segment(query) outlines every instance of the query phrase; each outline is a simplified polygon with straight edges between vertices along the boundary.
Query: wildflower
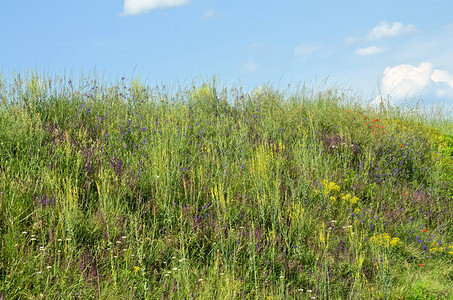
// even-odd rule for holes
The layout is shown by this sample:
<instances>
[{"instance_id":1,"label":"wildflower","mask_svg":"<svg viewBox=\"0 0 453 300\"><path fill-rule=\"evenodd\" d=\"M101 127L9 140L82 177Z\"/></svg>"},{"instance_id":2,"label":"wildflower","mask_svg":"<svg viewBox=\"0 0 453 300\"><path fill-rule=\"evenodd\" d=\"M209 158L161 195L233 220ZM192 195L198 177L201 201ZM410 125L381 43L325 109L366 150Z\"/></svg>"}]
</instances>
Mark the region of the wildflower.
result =
<instances>
[{"instance_id":1,"label":"wildflower","mask_svg":"<svg viewBox=\"0 0 453 300\"><path fill-rule=\"evenodd\" d=\"M134 273L137 273L140 269L140 267L136 266L134 266Z\"/></svg>"},{"instance_id":2,"label":"wildflower","mask_svg":"<svg viewBox=\"0 0 453 300\"><path fill-rule=\"evenodd\" d=\"M396 238L392 238L391 242L390 240L390 245L393 246L397 245L400 241L400 239L395 237Z\"/></svg>"},{"instance_id":3,"label":"wildflower","mask_svg":"<svg viewBox=\"0 0 453 300\"><path fill-rule=\"evenodd\" d=\"M403 193L403 196L407 195L405 194L407 193Z\"/></svg>"},{"instance_id":4,"label":"wildflower","mask_svg":"<svg viewBox=\"0 0 453 300\"><path fill-rule=\"evenodd\" d=\"M427 232L426 228L425 230L424 228L423 232Z\"/></svg>"},{"instance_id":5,"label":"wildflower","mask_svg":"<svg viewBox=\"0 0 453 300\"><path fill-rule=\"evenodd\" d=\"M419 265L420 266L422 266L421 262Z\"/></svg>"}]
</instances>

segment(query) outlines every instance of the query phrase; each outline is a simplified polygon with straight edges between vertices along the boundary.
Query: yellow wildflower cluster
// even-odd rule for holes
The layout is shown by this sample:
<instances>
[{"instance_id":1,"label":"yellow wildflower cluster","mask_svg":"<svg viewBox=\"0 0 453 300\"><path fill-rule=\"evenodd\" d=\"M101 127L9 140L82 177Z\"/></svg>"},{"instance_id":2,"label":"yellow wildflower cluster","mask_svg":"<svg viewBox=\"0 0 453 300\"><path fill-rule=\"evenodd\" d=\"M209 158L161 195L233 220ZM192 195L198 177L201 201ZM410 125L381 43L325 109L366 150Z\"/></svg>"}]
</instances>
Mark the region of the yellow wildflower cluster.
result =
<instances>
[{"instance_id":1,"label":"yellow wildflower cluster","mask_svg":"<svg viewBox=\"0 0 453 300\"><path fill-rule=\"evenodd\" d=\"M348 202L352 204L356 204L358 202L359 198L354 196L354 197L350 194L349 193L345 195L343 193L341 197L341 198L344 202Z\"/></svg>"},{"instance_id":2,"label":"yellow wildflower cluster","mask_svg":"<svg viewBox=\"0 0 453 300\"><path fill-rule=\"evenodd\" d=\"M261 144L257 147L256 151L251 159L250 164L250 172L254 178L260 178L266 181L269 175L270 175L274 158L273 152L271 150L268 145Z\"/></svg>"},{"instance_id":3,"label":"yellow wildflower cluster","mask_svg":"<svg viewBox=\"0 0 453 300\"><path fill-rule=\"evenodd\" d=\"M386 233L382 233L384 234L376 235L370 238L369 242L375 244L379 245L383 245L387 247L390 246L395 246L400 243L400 239L396 237L392 238Z\"/></svg>"},{"instance_id":4,"label":"yellow wildflower cluster","mask_svg":"<svg viewBox=\"0 0 453 300\"><path fill-rule=\"evenodd\" d=\"M330 193L339 193L341 189L341 187L335 183L334 182L330 182L327 180L323 180L324 192L325 196L326 196Z\"/></svg>"},{"instance_id":5,"label":"yellow wildflower cluster","mask_svg":"<svg viewBox=\"0 0 453 300\"><path fill-rule=\"evenodd\" d=\"M215 93L214 89L210 86L206 84L203 84L202 86L197 89L198 88L193 87L192 96L195 99L202 100L206 98L211 98L215 97Z\"/></svg>"},{"instance_id":6,"label":"yellow wildflower cluster","mask_svg":"<svg viewBox=\"0 0 453 300\"><path fill-rule=\"evenodd\" d=\"M341 187L334 182L330 182L327 180L323 180L323 184L324 190L323 192L325 197L329 197L329 198L333 204L334 203L339 199L343 201L343 203L348 203L353 205L357 203L359 200L359 198L354 196L349 193L345 194L341 192ZM315 190L315 195L319 195L319 190Z\"/></svg>"},{"instance_id":7,"label":"yellow wildflower cluster","mask_svg":"<svg viewBox=\"0 0 453 300\"><path fill-rule=\"evenodd\" d=\"M292 221L297 224L298 223L302 220L304 219L304 214L305 210L302 204L300 203L296 203L291 207L287 209L287 212Z\"/></svg>"},{"instance_id":8,"label":"yellow wildflower cluster","mask_svg":"<svg viewBox=\"0 0 453 300\"><path fill-rule=\"evenodd\" d=\"M432 248L429 249L430 254L431 253L438 252L442 253L447 252L452 255L453 255L453 246L440 246L438 242L433 242L431 245Z\"/></svg>"}]
</instances>

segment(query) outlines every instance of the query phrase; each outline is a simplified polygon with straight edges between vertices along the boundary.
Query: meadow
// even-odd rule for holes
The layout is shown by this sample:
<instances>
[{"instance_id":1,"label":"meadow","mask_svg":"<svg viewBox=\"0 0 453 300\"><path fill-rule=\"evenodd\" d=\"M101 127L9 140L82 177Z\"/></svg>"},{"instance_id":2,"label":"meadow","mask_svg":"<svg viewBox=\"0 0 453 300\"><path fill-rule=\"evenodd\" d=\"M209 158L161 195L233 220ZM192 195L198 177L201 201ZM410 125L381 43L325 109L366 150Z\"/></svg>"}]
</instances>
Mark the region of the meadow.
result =
<instances>
[{"instance_id":1,"label":"meadow","mask_svg":"<svg viewBox=\"0 0 453 300\"><path fill-rule=\"evenodd\" d=\"M302 85L283 91L267 86L246 93L239 87L220 87L216 78L186 87L148 86L138 78L128 81L123 78L111 85L93 78L81 79L77 87L70 79L55 77L50 79L31 72L8 81L0 75L0 299L453 299L453 118L440 108L429 110L406 106L393 106L385 101L376 106L361 105L360 98L336 88L313 88Z\"/></svg>"}]
</instances>

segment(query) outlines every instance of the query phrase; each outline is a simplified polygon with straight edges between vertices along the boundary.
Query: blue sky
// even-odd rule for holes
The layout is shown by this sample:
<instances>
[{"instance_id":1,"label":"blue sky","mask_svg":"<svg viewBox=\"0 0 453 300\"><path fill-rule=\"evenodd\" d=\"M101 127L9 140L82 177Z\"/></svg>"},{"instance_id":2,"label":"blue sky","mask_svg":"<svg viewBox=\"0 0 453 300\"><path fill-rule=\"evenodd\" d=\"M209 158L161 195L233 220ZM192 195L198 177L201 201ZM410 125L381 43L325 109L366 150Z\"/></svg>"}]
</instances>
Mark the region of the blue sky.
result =
<instances>
[{"instance_id":1,"label":"blue sky","mask_svg":"<svg viewBox=\"0 0 453 300\"><path fill-rule=\"evenodd\" d=\"M90 73L96 68L98 76L113 81L122 77L130 78L138 76L150 86L164 82L178 82L183 85L189 85L195 80L217 75L226 86L243 86L247 91L269 82L276 87L286 87L288 83L319 83L328 77L328 84L350 88L363 95L365 99L374 99L378 93L378 85L383 96L390 95L392 101L397 102L407 98L420 97L426 102L441 102L449 104L453 102L453 1L339 1L335 0L301 1L263 1L157 0L89 0L67 1L45 0L38 1L6 0L0 4L0 25L3 30L0 45L0 68L4 76L17 72L23 74L33 69L39 73L60 75L72 73L74 77Z\"/></svg>"}]
</instances>

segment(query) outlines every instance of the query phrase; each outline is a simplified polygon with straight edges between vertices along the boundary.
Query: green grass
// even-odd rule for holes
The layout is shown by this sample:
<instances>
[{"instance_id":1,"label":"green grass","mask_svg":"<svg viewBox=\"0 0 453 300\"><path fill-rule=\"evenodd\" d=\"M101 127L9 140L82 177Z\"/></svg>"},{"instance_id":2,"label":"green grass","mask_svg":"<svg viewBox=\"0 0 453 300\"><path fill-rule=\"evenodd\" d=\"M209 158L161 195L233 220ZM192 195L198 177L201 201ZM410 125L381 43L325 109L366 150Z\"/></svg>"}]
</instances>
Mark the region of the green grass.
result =
<instances>
[{"instance_id":1,"label":"green grass","mask_svg":"<svg viewBox=\"0 0 453 300\"><path fill-rule=\"evenodd\" d=\"M334 88L318 91L304 87L292 92L282 92L268 86L252 93L219 87L215 80L175 92L159 87L152 88L137 80L107 85L91 79L77 88L63 79L43 79L31 72L25 79L18 76L13 82L0 81L0 261L0 299L376 299L453 299L453 119L446 114L433 119L432 111L389 106L370 107Z\"/></svg>"}]
</instances>

